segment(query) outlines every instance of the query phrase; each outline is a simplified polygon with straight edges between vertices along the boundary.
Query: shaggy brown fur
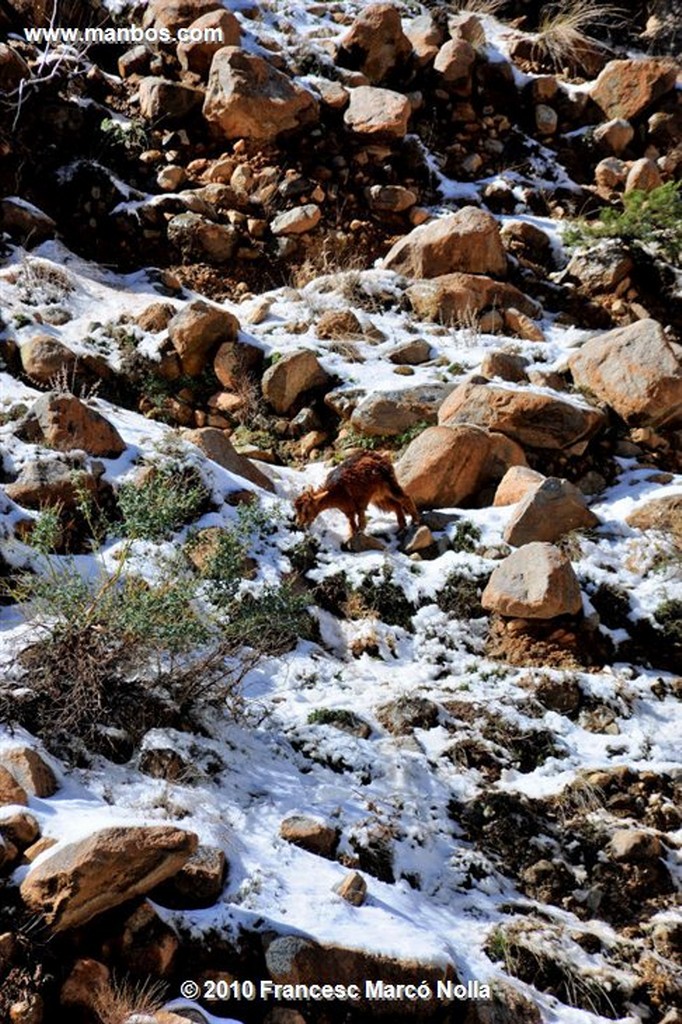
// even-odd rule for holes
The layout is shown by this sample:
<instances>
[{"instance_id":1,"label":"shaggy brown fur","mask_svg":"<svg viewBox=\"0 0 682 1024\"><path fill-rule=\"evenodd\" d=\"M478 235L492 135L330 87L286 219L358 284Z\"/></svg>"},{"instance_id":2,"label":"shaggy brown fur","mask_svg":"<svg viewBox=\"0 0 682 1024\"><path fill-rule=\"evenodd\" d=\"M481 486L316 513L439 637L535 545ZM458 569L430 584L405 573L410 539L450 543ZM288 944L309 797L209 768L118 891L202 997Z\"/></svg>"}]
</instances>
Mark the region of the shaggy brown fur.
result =
<instances>
[{"instance_id":1,"label":"shaggy brown fur","mask_svg":"<svg viewBox=\"0 0 682 1024\"><path fill-rule=\"evenodd\" d=\"M308 526L324 509L339 508L349 520L352 536L364 530L366 525L366 509L371 502L383 511L396 513L400 530L406 527L406 512L416 523L419 519L419 514L413 501L400 487L389 459L378 453L369 451L354 454L333 470L319 490L308 489L295 500L296 521L299 526Z\"/></svg>"}]
</instances>

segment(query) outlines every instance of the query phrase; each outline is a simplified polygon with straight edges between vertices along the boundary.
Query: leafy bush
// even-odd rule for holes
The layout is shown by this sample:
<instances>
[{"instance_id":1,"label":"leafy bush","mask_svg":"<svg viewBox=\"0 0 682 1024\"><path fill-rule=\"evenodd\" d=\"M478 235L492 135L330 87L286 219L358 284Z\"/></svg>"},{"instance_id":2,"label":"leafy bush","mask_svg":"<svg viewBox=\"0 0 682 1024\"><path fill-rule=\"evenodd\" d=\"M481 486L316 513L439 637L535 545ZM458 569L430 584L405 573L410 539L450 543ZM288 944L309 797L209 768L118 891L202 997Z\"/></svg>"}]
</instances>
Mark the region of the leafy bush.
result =
<instances>
[{"instance_id":1,"label":"leafy bush","mask_svg":"<svg viewBox=\"0 0 682 1024\"><path fill-rule=\"evenodd\" d=\"M682 182L669 182L648 192L636 190L623 194L623 210L611 208L602 210L596 222L579 221L566 230L563 238L569 246L586 245L601 239L619 239L626 242L649 246L673 263L678 262L682 256Z\"/></svg>"},{"instance_id":2,"label":"leafy bush","mask_svg":"<svg viewBox=\"0 0 682 1024\"><path fill-rule=\"evenodd\" d=\"M478 618L484 614L480 601L481 586L477 580L454 571L447 576L443 587L436 596L436 603L440 609L458 619Z\"/></svg>"},{"instance_id":3,"label":"leafy bush","mask_svg":"<svg viewBox=\"0 0 682 1024\"><path fill-rule=\"evenodd\" d=\"M316 624L308 612L309 595L296 592L292 585L284 584L280 586L267 586L258 596L246 595L233 607L230 622L224 626L224 634L236 643L241 643L263 654L277 655L293 648L299 639L315 639L317 634Z\"/></svg>"},{"instance_id":4,"label":"leafy bush","mask_svg":"<svg viewBox=\"0 0 682 1024\"><path fill-rule=\"evenodd\" d=\"M678 599L671 599L665 601L655 610L654 617L667 641L676 646L682 646L682 600Z\"/></svg>"},{"instance_id":5,"label":"leafy bush","mask_svg":"<svg viewBox=\"0 0 682 1024\"><path fill-rule=\"evenodd\" d=\"M149 471L142 483L130 482L122 485L118 493L118 504L123 520L123 534L130 539L146 539L156 541L166 538L182 526L194 520L208 507L210 496L197 470L172 463L161 466L150 467Z\"/></svg>"},{"instance_id":6,"label":"leafy bush","mask_svg":"<svg viewBox=\"0 0 682 1024\"><path fill-rule=\"evenodd\" d=\"M95 582L82 576L71 558L63 561L50 556L45 560L46 573L25 573L12 583L14 597L25 606L36 639L19 653L18 664L27 671L31 694L15 708L6 694L8 717L17 716L31 730L50 738L60 733L75 733L87 742L96 742L104 727L119 726L133 733L159 723L160 711L153 693L153 681L162 678L172 681L177 662L211 641L211 630L199 616L192 603L192 591L175 564L166 566L157 585L151 586L139 576L123 574L125 555L114 574L103 573ZM213 645L221 641L214 635Z\"/></svg>"},{"instance_id":7,"label":"leafy bush","mask_svg":"<svg viewBox=\"0 0 682 1024\"><path fill-rule=\"evenodd\" d=\"M476 547L481 538L481 530L476 524L464 519L456 522L455 532L451 539L451 549L457 552L472 553L476 551Z\"/></svg>"},{"instance_id":8,"label":"leafy bush","mask_svg":"<svg viewBox=\"0 0 682 1024\"><path fill-rule=\"evenodd\" d=\"M414 607L406 597L402 588L393 581L393 571L388 561L383 567L381 574L376 576L367 576L359 588L359 593L367 607L376 613L379 618L389 625L397 625L409 630L412 630L412 617L415 611Z\"/></svg>"}]
</instances>

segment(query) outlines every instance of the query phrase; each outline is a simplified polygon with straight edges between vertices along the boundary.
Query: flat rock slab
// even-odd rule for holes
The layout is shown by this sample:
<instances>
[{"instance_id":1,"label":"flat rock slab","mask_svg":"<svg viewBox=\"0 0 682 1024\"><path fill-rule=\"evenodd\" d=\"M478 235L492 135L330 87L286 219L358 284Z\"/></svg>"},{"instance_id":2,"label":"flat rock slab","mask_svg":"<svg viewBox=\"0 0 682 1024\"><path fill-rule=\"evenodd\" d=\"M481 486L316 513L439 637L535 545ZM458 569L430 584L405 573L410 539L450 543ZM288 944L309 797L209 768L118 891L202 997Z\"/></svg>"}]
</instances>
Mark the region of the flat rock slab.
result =
<instances>
[{"instance_id":1,"label":"flat rock slab","mask_svg":"<svg viewBox=\"0 0 682 1024\"><path fill-rule=\"evenodd\" d=\"M195 852L198 840L195 834L167 826L135 826L104 828L81 840L64 845L41 861L28 873L20 888L22 898L29 908L43 918L54 933L80 926L102 913L150 890L177 872Z\"/></svg>"}]
</instances>

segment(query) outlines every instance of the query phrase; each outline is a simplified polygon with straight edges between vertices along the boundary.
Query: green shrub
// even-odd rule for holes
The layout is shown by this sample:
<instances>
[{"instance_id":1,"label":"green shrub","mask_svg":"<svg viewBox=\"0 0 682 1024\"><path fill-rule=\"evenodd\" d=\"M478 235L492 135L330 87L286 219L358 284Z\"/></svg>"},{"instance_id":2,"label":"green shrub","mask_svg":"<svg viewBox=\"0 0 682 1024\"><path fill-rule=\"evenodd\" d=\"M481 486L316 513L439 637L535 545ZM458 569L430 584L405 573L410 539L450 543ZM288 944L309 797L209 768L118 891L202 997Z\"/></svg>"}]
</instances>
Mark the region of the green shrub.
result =
<instances>
[{"instance_id":1,"label":"green shrub","mask_svg":"<svg viewBox=\"0 0 682 1024\"><path fill-rule=\"evenodd\" d=\"M451 547L455 552L474 553L481 536L481 530L476 524L464 519L456 522L455 532L451 539Z\"/></svg>"},{"instance_id":2,"label":"green shrub","mask_svg":"<svg viewBox=\"0 0 682 1024\"><path fill-rule=\"evenodd\" d=\"M197 469L172 463L161 466L150 467L148 474L142 483L131 482L123 484L119 490L117 498L123 522L123 534L130 539L145 539L158 541L166 538L182 526L194 520L208 508L210 496Z\"/></svg>"},{"instance_id":3,"label":"green shrub","mask_svg":"<svg viewBox=\"0 0 682 1024\"><path fill-rule=\"evenodd\" d=\"M393 570L387 561L379 575L365 577L359 589L359 593L367 607L376 613L379 618L387 624L400 626L408 630L412 630L412 617L416 609L405 595L403 589L393 581Z\"/></svg>"},{"instance_id":4,"label":"green shrub","mask_svg":"<svg viewBox=\"0 0 682 1024\"><path fill-rule=\"evenodd\" d=\"M667 641L675 645L682 646L682 600L678 599L669 599L662 603L655 611L654 617Z\"/></svg>"},{"instance_id":5,"label":"green shrub","mask_svg":"<svg viewBox=\"0 0 682 1024\"><path fill-rule=\"evenodd\" d=\"M480 601L481 586L477 580L454 571L447 576L443 587L436 596L436 603L440 609L458 619L480 618L484 613Z\"/></svg>"},{"instance_id":6,"label":"green shrub","mask_svg":"<svg viewBox=\"0 0 682 1024\"><path fill-rule=\"evenodd\" d=\"M564 240L570 246L584 246L601 239L619 239L626 242L650 246L672 263L677 263L682 257L682 182L669 182L648 192L636 190L623 194L623 210L611 208L602 210L598 220L594 222L578 221L565 231Z\"/></svg>"},{"instance_id":7,"label":"green shrub","mask_svg":"<svg viewBox=\"0 0 682 1024\"><path fill-rule=\"evenodd\" d=\"M309 595L298 593L289 583L278 586L266 586L259 595L246 595L232 608L230 621L223 627L225 635L236 643L244 644L258 652L268 655L277 655L292 649L299 639L315 639L317 635L316 623L308 613Z\"/></svg>"}]
</instances>

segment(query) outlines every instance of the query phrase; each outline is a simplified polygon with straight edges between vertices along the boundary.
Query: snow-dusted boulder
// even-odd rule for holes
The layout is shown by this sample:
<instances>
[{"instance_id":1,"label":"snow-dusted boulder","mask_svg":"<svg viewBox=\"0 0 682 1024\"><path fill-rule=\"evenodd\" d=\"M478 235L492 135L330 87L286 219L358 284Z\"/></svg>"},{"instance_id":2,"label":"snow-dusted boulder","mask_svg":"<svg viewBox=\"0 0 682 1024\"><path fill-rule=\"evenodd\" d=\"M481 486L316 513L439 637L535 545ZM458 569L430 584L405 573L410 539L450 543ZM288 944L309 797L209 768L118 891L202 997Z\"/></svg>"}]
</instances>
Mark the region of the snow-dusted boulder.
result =
<instances>
[{"instance_id":1,"label":"snow-dusted boulder","mask_svg":"<svg viewBox=\"0 0 682 1024\"><path fill-rule=\"evenodd\" d=\"M670 426L682 423L682 347L669 339L659 323L651 319L645 319L590 339L568 361L576 386L585 388L605 402L631 426Z\"/></svg>"},{"instance_id":2,"label":"snow-dusted boulder","mask_svg":"<svg viewBox=\"0 0 682 1024\"><path fill-rule=\"evenodd\" d=\"M217 51L212 61L203 111L205 119L227 139L245 138L262 142L273 142L279 134L315 124L319 115L318 103L312 93L296 83L261 57L249 54L237 47L227 46Z\"/></svg>"},{"instance_id":3,"label":"snow-dusted boulder","mask_svg":"<svg viewBox=\"0 0 682 1024\"><path fill-rule=\"evenodd\" d=\"M481 597L481 603L486 610L496 612L504 616L534 619L549 619L568 614L576 615L582 608L580 587L568 557L556 547L548 543L535 542L523 546L506 558L494 571Z\"/></svg>"},{"instance_id":4,"label":"snow-dusted boulder","mask_svg":"<svg viewBox=\"0 0 682 1024\"><path fill-rule=\"evenodd\" d=\"M429 427L412 441L396 466L396 474L400 484L420 508L457 507L478 493L480 489L501 478L511 465L525 465L525 456L520 446L503 436L469 424Z\"/></svg>"},{"instance_id":5,"label":"snow-dusted boulder","mask_svg":"<svg viewBox=\"0 0 682 1024\"><path fill-rule=\"evenodd\" d=\"M472 274L489 274L495 277L505 277L507 270L507 259L500 235L499 225L492 215L476 207L468 206L453 213L417 227L400 240L390 249L383 262L385 268L410 276L420 278L432 278L460 271Z\"/></svg>"},{"instance_id":6,"label":"snow-dusted boulder","mask_svg":"<svg viewBox=\"0 0 682 1024\"><path fill-rule=\"evenodd\" d=\"M579 405L555 395L542 394L526 388L508 388L489 383L470 383L462 384L447 397L439 411L438 420L441 425L452 426L463 423L473 423L500 432L522 444L538 448L565 449L588 441L606 422L605 415L598 409Z\"/></svg>"}]
</instances>

